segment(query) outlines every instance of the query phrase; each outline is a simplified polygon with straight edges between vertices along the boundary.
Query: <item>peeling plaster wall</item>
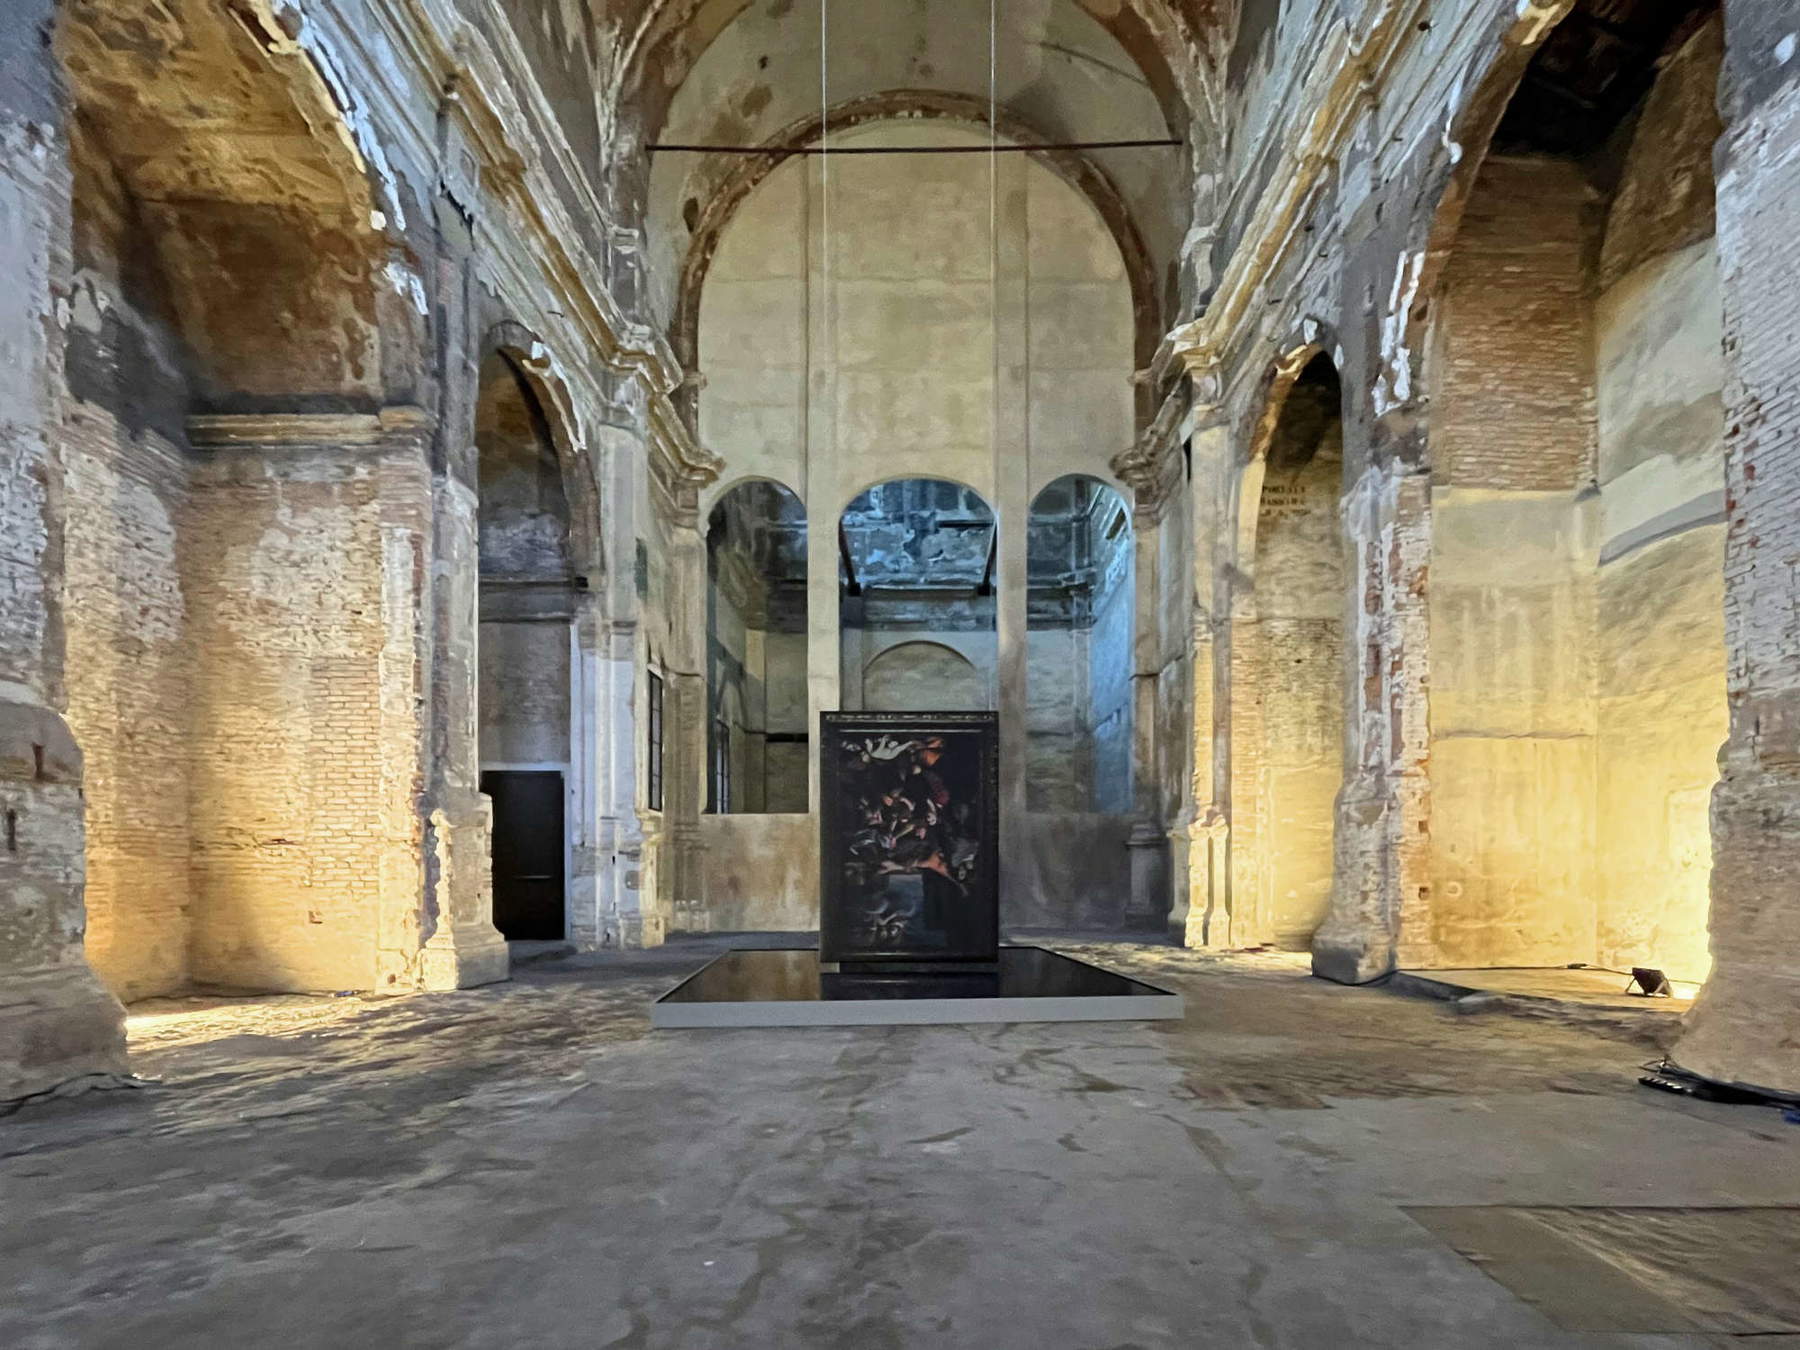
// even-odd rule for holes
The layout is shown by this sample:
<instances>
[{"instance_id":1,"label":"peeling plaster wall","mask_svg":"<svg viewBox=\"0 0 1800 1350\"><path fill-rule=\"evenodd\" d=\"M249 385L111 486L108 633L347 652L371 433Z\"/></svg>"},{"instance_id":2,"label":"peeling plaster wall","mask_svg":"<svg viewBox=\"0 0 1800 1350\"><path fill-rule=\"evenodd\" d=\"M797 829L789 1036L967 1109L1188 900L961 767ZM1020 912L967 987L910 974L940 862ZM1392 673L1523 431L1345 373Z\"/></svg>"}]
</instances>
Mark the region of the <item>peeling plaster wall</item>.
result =
<instances>
[{"instance_id":1,"label":"peeling plaster wall","mask_svg":"<svg viewBox=\"0 0 1800 1350\"><path fill-rule=\"evenodd\" d=\"M567 765L569 758L571 628L567 622L541 620L525 622L484 621L480 626L479 753L483 765Z\"/></svg>"}]
</instances>

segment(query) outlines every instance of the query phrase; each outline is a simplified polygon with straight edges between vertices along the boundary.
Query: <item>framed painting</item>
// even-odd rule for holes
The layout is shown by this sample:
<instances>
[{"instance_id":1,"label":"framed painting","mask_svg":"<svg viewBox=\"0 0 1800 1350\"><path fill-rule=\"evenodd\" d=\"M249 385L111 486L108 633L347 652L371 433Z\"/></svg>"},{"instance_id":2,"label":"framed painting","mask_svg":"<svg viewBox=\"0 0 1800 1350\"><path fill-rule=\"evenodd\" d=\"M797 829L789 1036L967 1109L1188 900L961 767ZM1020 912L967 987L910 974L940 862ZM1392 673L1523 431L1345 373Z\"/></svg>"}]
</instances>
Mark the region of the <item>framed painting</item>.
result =
<instances>
[{"instance_id":1,"label":"framed painting","mask_svg":"<svg viewBox=\"0 0 1800 1350\"><path fill-rule=\"evenodd\" d=\"M867 713L821 714L821 960L825 962L912 961L996 961L998 953L998 724L994 713Z\"/></svg>"}]
</instances>

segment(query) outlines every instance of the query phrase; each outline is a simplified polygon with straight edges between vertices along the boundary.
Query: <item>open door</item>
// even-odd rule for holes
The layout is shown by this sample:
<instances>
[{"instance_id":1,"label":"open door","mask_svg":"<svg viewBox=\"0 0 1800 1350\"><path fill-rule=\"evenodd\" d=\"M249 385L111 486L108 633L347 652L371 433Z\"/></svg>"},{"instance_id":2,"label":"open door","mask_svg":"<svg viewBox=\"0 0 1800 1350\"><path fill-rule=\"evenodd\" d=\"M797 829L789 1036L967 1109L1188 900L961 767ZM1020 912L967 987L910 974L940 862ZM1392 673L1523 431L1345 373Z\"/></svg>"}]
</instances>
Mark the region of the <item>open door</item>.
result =
<instances>
[{"instance_id":1,"label":"open door","mask_svg":"<svg viewBox=\"0 0 1800 1350\"><path fill-rule=\"evenodd\" d=\"M494 924L507 940L560 940L565 937L564 778L558 771L490 771L483 774L480 787L493 801L492 871Z\"/></svg>"}]
</instances>

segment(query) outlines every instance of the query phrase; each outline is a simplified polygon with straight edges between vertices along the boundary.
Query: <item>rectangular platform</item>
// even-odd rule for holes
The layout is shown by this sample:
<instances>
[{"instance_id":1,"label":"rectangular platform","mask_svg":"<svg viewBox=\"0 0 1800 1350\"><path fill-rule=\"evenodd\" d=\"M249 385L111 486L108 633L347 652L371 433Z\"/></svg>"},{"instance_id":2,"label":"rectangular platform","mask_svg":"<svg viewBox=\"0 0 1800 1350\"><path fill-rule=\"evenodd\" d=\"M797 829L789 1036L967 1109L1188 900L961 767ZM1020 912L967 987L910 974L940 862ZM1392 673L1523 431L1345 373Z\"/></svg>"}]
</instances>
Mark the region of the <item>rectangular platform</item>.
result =
<instances>
[{"instance_id":1,"label":"rectangular platform","mask_svg":"<svg viewBox=\"0 0 1800 1350\"><path fill-rule=\"evenodd\" d=\"M817 949L734 950L720 956L653 1004L652 1025L664 1029L907 1025L1179 1019L1185 1015L1182 996L1040 947L1001 947L998 962L962 967L916 963L901 967L844 964L842 969L822 968Z\"/></svg>"}]
</instances>

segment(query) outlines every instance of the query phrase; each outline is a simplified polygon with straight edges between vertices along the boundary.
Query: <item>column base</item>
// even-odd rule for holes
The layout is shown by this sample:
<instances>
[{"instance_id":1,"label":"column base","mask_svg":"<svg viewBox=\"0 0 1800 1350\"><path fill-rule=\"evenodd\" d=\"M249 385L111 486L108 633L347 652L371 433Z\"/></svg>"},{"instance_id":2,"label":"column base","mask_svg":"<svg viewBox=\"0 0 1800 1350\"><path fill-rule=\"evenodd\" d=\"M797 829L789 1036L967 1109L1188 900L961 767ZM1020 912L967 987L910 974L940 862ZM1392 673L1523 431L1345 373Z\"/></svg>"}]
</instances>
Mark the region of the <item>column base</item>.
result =
<instances>
[{"instance_id":1,"label":"column base","mask_svg":"<svg viewBox=\"0 0 1800 1350\"><path fill-rule=\"evenodd\" d=\"M510 980L510 953L504 938L490 926L485 932L473 935L462 933L446 935L441 932L425 945L420 954L420 988L440 992L475 987Z\"/></svg>"},{"instance_id":2,"label":"column base","mask_svg":"<svg viewBox=\"0 0 1800 1350\"><path fill-rule=\"evenodd\" d=\"M1312 947L1312 972L1316 977L1347 985L1361 985L1371 983L1393 973L1395 967L1391 945L1384 939L1379 942L1370 942L1355 938L1343 939L1321 935L1315 937Z\"/></svg>"},{"instance_id":3,"label":"column base","mask_svg":"<svg viewBox=\"0 0 1800 1350\"><path fill-rule=\"evenodd\" d=\"M85 1075L128 1073L123 1007L83 962L7 976L0 990L0 1101L34 1095Z\"/></svg>"}]
</instances>

